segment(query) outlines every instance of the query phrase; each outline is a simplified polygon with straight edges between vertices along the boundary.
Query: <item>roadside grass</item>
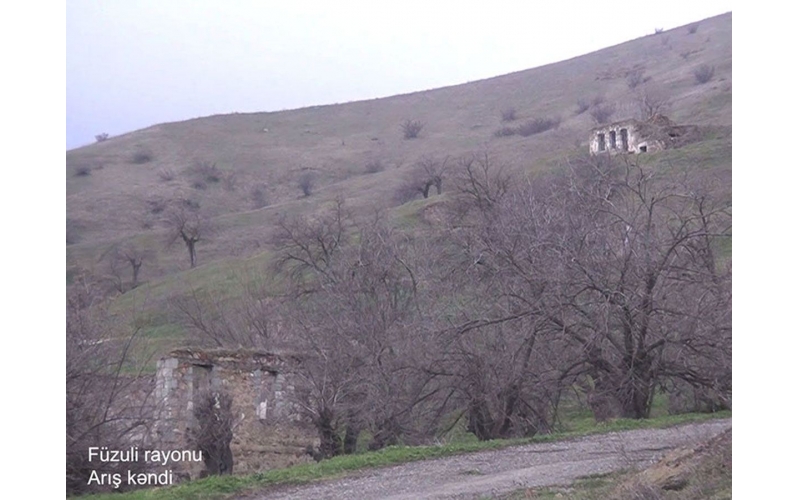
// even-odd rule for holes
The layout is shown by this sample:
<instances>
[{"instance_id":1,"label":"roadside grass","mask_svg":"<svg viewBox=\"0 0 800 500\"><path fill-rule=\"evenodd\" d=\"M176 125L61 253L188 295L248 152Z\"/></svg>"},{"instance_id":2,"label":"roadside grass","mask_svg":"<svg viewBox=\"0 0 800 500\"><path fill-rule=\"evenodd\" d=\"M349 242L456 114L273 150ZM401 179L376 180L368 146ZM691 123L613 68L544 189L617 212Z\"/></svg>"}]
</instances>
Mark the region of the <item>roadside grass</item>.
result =
<instances>
[{"instance_id":1,"label":"roadside grass","mask_svg":"<svg viewBox=\"0 0 800 500\"><path fill-rule=\"evenodd\" d=\"M233 495L271 486L296 485L341 477L349 472L480 451L500 449L517 445L564 440L595 434L636 429L661 428L719 418L730 418L731 412L726 411L713 414L695 414L667 415L644 420L617 419L590 427L584 424L578 425L575 430L518 439L458 442L436 445L412 447L404 446L392 446L379 451L337 457L317 463L311 463L244 476L214 476L169 487L134 491L120 494L113 493L86 496L81 498L96 500L184 500L188 499L213 500L229 498Z\"/></svg>"}]
</instances>

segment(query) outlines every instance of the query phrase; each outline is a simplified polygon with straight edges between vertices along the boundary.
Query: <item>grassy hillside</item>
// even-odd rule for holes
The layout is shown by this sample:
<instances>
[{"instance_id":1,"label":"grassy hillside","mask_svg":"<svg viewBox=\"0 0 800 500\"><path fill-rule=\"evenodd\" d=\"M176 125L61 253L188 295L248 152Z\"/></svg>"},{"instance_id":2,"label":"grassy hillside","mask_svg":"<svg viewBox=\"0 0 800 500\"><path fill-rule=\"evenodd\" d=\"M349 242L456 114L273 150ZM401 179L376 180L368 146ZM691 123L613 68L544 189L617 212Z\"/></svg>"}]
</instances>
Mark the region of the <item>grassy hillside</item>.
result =
<instances>
[{"instance_id":1,"label":"grassy hillside","mask_svg":"<svg viewBox=\"0 0 800 500\"><path fill-rule=\"evenodd\" d=\"M648 36L563 62L461 85L374 100L267 113L230 114L157 125L66 152L67 226L67 281L82 269L103 275L109 271L103 256L115 243L132 242L152 252L142 266L140 278L145 284L117 298L116 310L135 313L157 350L181 341L181 328L171 320L165 306L167 299L198 287L226 296L235 295L242 281L269 280L270 235L278 218L286 214L314 214L341 196L357 214L389 208L400 223L413 222L423 208L437 202L436 198L399 205L394 195L420 157L453 158L470 152L488 151L494 162L513 170L533 172L558 167L563 158L588 151L589 129L595 125L589 112L578 113L578 102L601 98L616 110L612 120L639 117L638 98L644 90L667 101L665 113L677 123L713 126L702 141L681 149L648 155L647 162L659 162L667 168L704 167L729 180L731 159L732 58L730 13L699 22L695 32L685 27ZM190 270L186 250L180 241L169 247L163 219L164 207L177 198L191 201L213 222L213 236L198 243L198 267ZM536 135L499 137L494 133L503 126L515 127L536 117L560 119L559 127ZM400 125L407 119L424 123L418 138L405 140ZM713 66L715 75L708 82L699 84L694 71L703 65ZM304 175L314 183L306 197L298 185ZM503 123L500 113L513 107L517 119ZM636 73L644 82L633 86Z\"/></svg>"}]
</instances>

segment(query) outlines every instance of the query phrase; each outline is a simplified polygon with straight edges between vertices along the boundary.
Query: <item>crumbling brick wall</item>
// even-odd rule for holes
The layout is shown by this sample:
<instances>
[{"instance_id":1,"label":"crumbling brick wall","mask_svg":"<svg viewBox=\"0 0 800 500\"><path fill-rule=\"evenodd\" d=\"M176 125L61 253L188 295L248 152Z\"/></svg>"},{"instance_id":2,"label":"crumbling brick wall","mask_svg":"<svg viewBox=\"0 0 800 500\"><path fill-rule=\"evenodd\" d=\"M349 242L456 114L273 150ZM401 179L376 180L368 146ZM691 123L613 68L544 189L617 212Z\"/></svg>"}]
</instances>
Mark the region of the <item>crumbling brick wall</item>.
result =
<instances>
[{"instance_id":1,"label":"crumbling brick wall","mask_svg":"<svg viewBox=\"0 0 800 500\"><path fill-rule=\"evenodd\" d=\"M293 372L300 360L294 356L281 356L270 353L240 350L199 350L184 349L175 351L158 361L155 396L160 403L155 428L155 441L160 449L192 449L191 430L197 425L193 413L194 404L205 391L225 391L233 397L234 426L231 447L234 459L234 474L248 473L282 467L308 461L310 457L305 452L307 447L315 443L313 428L301 418L292 397L295 391ZM175 469L177 473L194 478L202 476L202 463L189 463Z\"/></svg>"}]
</instances>

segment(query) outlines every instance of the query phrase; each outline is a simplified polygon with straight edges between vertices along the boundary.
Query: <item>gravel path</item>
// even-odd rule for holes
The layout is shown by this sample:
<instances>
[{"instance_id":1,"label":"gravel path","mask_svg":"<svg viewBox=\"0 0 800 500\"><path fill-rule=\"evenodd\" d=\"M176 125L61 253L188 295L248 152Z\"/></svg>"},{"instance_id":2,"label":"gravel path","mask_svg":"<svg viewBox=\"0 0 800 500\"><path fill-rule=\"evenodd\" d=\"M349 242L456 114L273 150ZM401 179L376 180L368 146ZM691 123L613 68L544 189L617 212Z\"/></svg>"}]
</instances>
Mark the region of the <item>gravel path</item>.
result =
<instances>
[{"instance_id":1,"label":"gravel path","mask_svg":"<svg viewBox=\"0 0 800 500\"><path fill-rule=\"evenodd\" d=\"M264 492L242 497L252 500L293 499L384 499L391 500L452 499L470 499L501 494L528 487L568 484L582 476L605 473L632 467L644 467L657 461L671 449L698 444L730 428L733 424L729 418L662 429L636 430L597 435L566 441L525 445L498 450L474 453L416 462L361 472L344 478L299 486L272 488Z\"/></svg>"}]
</instances>

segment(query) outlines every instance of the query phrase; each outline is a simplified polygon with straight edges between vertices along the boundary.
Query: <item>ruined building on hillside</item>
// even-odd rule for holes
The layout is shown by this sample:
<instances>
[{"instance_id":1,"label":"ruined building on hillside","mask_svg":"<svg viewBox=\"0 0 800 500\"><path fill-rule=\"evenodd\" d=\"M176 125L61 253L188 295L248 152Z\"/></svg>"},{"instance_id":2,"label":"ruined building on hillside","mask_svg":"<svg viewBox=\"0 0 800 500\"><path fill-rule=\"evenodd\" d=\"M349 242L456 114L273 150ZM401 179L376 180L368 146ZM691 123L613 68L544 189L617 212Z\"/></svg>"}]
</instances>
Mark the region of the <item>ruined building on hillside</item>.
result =
<instances>
[{"instance_id":1,"label":"ruined building on hillside","mask_svg":"<svg viewBox=\"0 0 800 500\"><path fill-rule=\"evenodd\" d=\"M698 127L693 125L676 125L665 116L657 114L646 121L631 119L603 125L592 129L590 141L590 154L618 154L622 153L635 154L658 151L675 148L696 140Z\"/></svg>"},{"instance_id":2,"label":"ruined building on hillside","mask_svg":"<svg viewBox=\"0 0 800 500\"><path fill-rule=\"evenodd\" d=\"M231 396L234 421L231 448L233 455L233 472L237 474L250 473L310 461L306 451L315 441L316 434L311 426L302 419L292 397L295 390L294 371L300 361L296 356L282 356L258 351L202 350L183 349L174 351L158 361L155 394L159 409L156 416L153 436L155 445L162 450L179 450L194 449L190 434L197 425L193 410L203 395L209 392L225 392ZM175 471L179 476L197 478L203 474L203 463L189 462L180 464Z\"/></svg>"}]
</instances>

